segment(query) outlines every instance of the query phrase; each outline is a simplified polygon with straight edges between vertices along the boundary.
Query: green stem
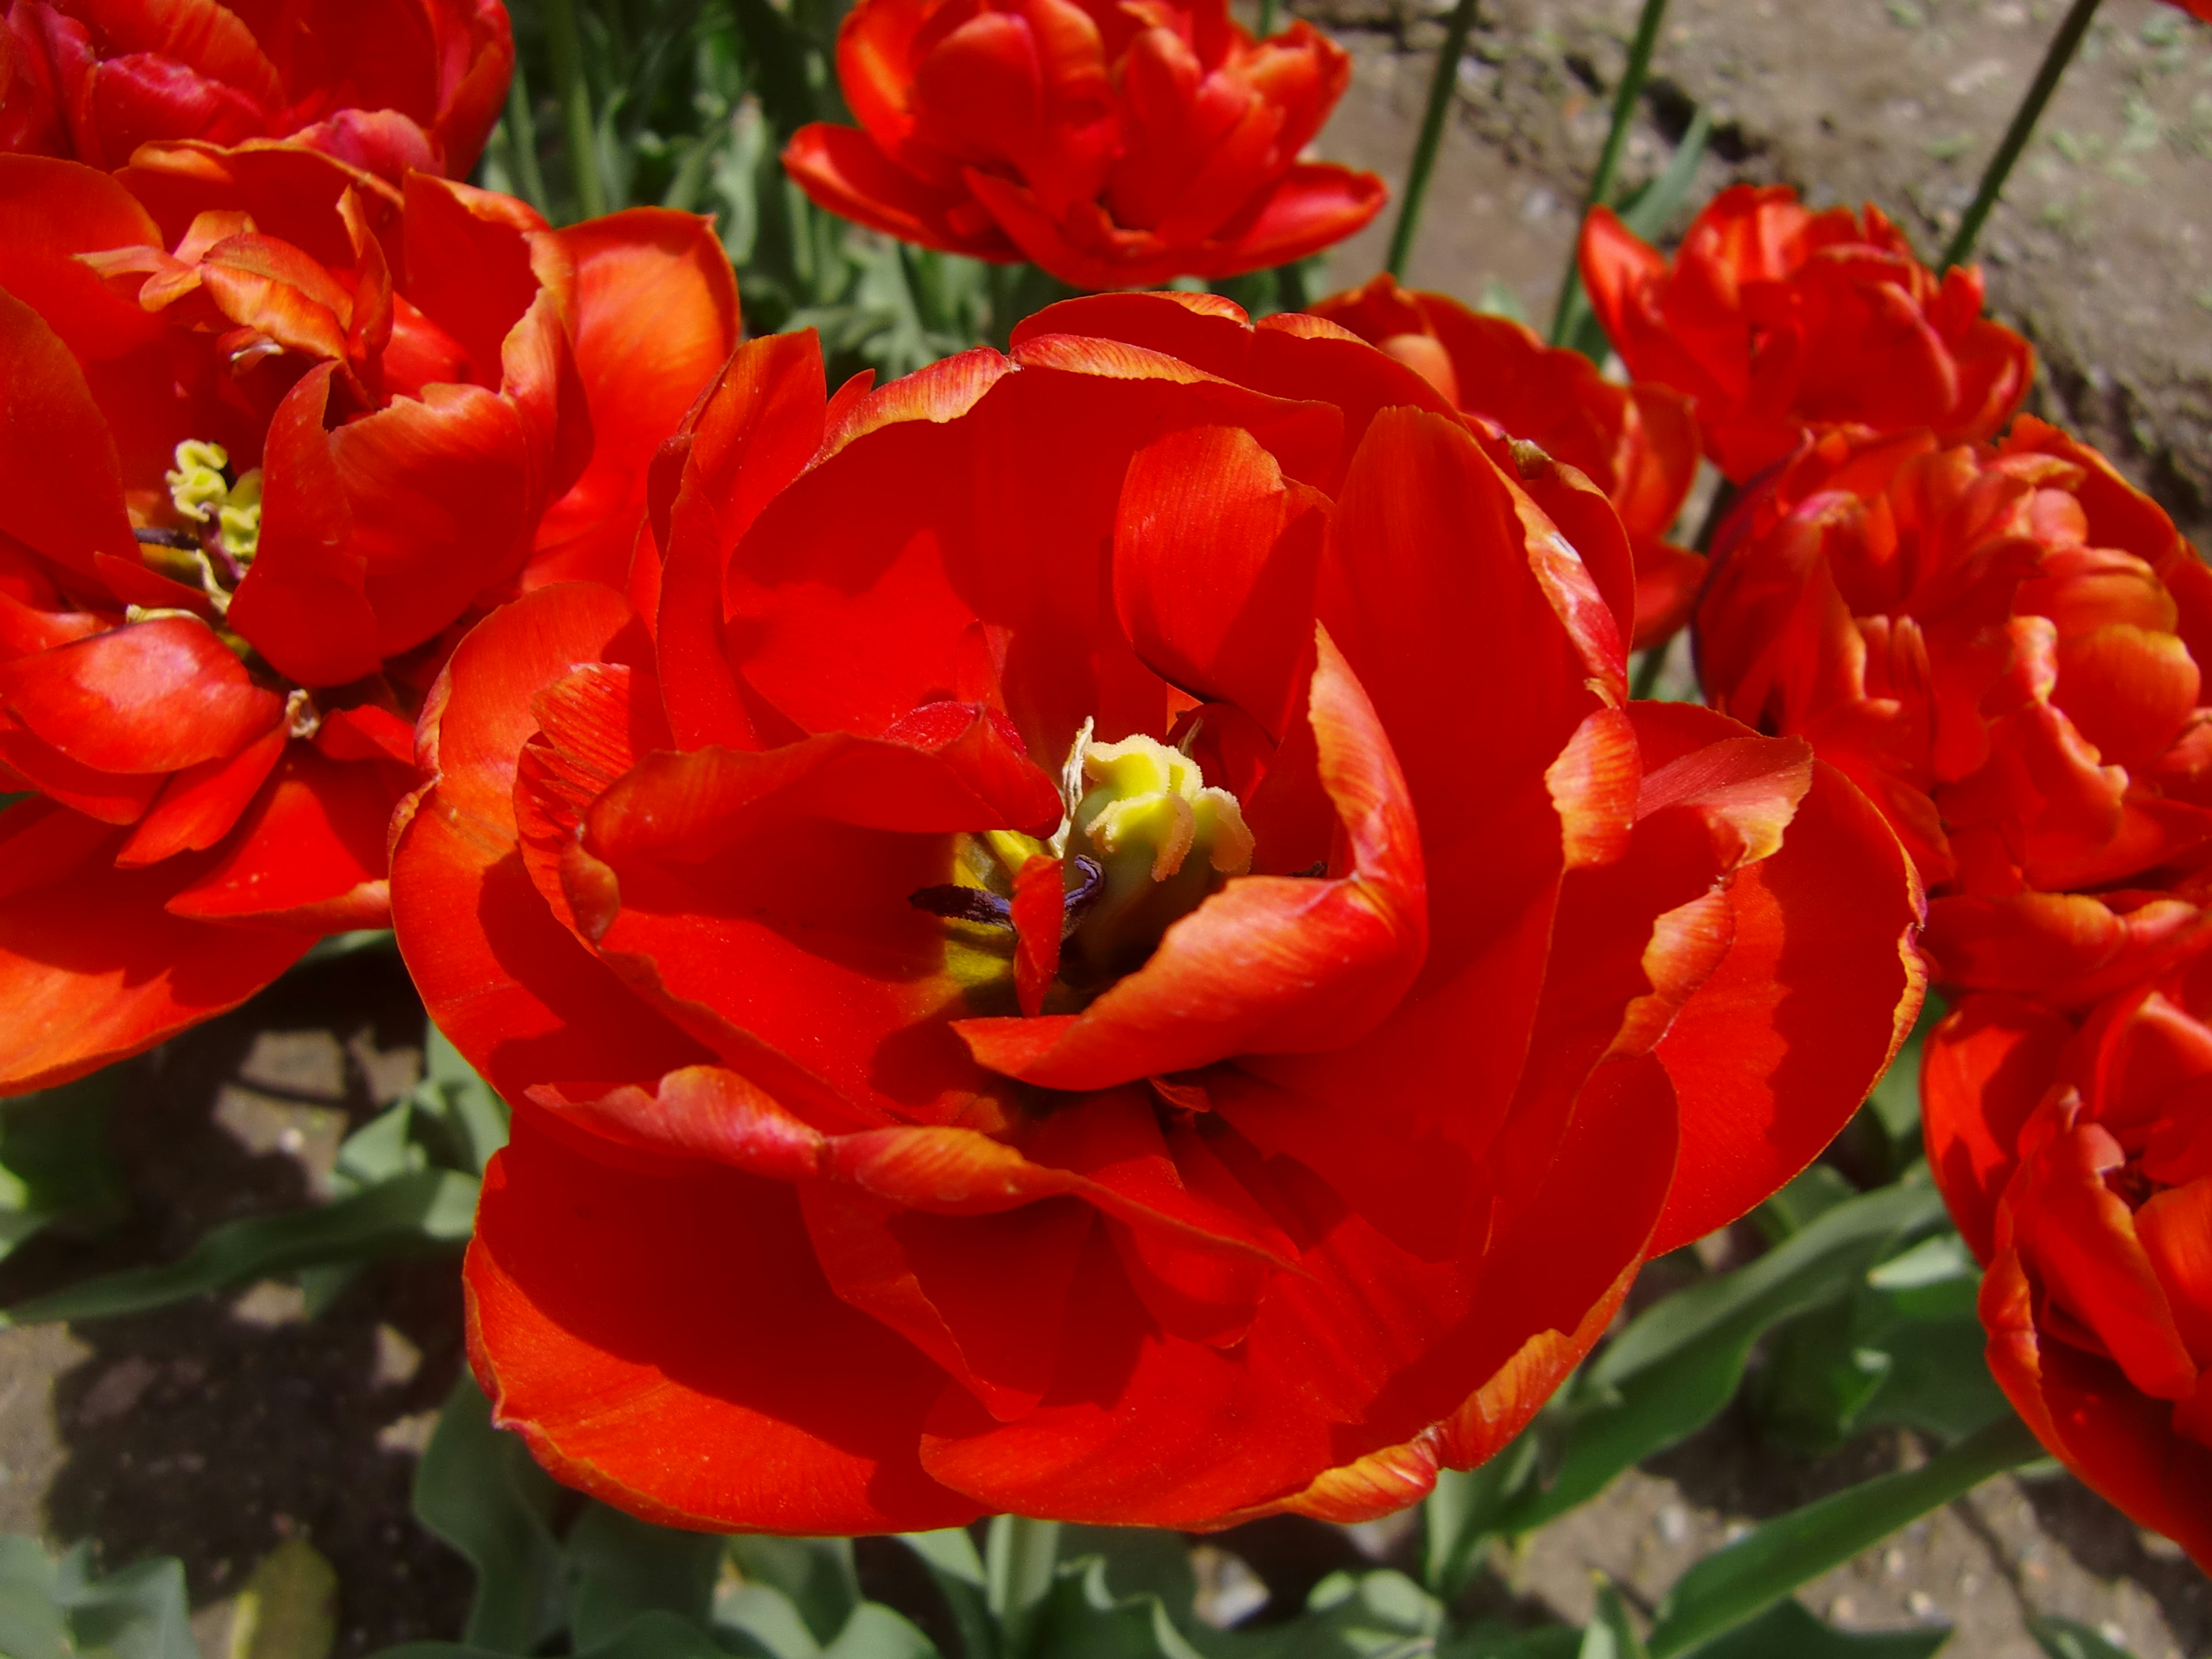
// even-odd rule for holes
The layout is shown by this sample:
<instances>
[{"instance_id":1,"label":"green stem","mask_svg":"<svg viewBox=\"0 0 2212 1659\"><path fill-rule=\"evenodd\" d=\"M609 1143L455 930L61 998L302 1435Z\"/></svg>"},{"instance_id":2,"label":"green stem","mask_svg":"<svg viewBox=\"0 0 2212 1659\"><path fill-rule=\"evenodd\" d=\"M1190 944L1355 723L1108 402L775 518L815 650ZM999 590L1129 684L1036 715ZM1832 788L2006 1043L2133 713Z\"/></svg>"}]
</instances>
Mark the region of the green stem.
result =
<instances>
[{"instance_id":1,"label":"green stem","mask_svg":"<svg viewBox=\"0 0 2212 1659\"><path fill-rule=\"evenodd\" d=\"M1632 701L1644 701L1650 699L1657 685L1667 659L1670 641L1637 653L1631 680L1630 696Z\"/></svg>"},{"instance_id":2,"label":"green stem","mask_svg":"<svg viewBox=\"0 0 2212 1659\"><path fill-rule=\"evenodd\" d=\"M1845 1562L1916 1519L1966 1494L1987 1478L2045 1455L2021 1419L2008 1412L2002 1418L1931 1458L1918 1468L1883 1476L1845 1489L1771 1522L1692 1567L1670 1591L1647 1643L1650 1659L1670 1659L1748 1620L1803 1583Z\"/></svg>"},{"instance_id":3,"label":"green stem","mask_svg":"<svg viewBox=\"0 0 2212 1659\"><path fill-rule=\"evenodd\" d=\"M1257 35L1259 39L1265 40L1271 36L1274 31L1275 0L1259 0Z\"/></svg>"},{"instance_id":4,"label":"green stem","mask_svg":"<svg viewBox=\"0 0 2212 1659\"><path fill-rule=\"evenodd\" d=\"M991 1522L986 1545L986 1592L988 1607L1000 1626L1002 1659L1019 1659L1027 1649L1038 1608L1053 1584L1060 1523L1004 1514Z\"/></svg>"},{"instance_id":5,"label":"green stem","mask_svg":"<svg viewBox=\"0 0 2212 1659\"><path fill-rule=\"evenodd\" d=\"M1997 149L1987 165L1975 196L1942 258L1944 270L1966 262L2016 161L2028 143L2045 109L2093 21L2101 0L2075 0L2051 43L2037 74Z\"/></svg>"},{"instance_id":6,"label":"green stem","mask_svg":"<svg viewBox=\"0 0 2212 1659\"><path fill-rule=\"evenodd\" d=\"M1403 278L1450 103L1459 66L1478 12L1478 0L1456 0L1434 70L1423 122L1408 168L1403 197L1391 240L1385 267L1394 277Z\"/></svg>"},{"instance_id":7,"label":"green stem","mask_svg":"<svg viewBox=\"0 0 2212 1659\"><path fill-rule=\"evenodd\" d=\"M1621 80L1616 88L1609 128L1586 198L1586 210L1608 204L1620 161L1646 80L1668 0L1645 0ZM1578 267L1579 236L1570 252L1567 272L1562 282L1551 336L1553 344L1561 343L1579 286Z\"/></svg>"},{"instance_id":8,"label":"green stem","mask_svg":"<svg viewBox=\"0 0 2212 1659\"><path fill-rule=\"evenodd\" d=\"M518 57L511 82L506 118L516 183L524 197L538 210L550 217L549 200L538 155L534 118L522 64Z\"/></svg>"},{"instance_id":9,"label":"green stem","mask_svg":"<svg viewBox=\"0 0 2212 1659\"><path fill-rule=\"evenodd\" d=\"M606 191L598 167L596 137L589 89L584 78L574 0L544 0L543 12L554 80L563 112L571 172L582 216L592 219L608 211Z\"/></svg>"}]
</instances>

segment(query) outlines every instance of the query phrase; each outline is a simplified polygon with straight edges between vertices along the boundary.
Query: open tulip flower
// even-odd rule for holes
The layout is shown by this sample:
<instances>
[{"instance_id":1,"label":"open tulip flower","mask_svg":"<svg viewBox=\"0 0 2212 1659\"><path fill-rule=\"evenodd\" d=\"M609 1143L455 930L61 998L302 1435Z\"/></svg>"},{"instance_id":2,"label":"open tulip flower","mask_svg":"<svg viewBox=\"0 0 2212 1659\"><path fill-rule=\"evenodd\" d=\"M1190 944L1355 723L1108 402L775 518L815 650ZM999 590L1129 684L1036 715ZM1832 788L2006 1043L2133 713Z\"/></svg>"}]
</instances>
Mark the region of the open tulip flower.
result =
<instances>
[{"instance_id":1,"label":"open tulip flower","mask_svg":"<svg viewBox=\"0 0 2212 1659\"><path fill-rule=\"evenodd\" d=\"M2152 975L2069 1018L2010 995L1969 995L1934 1031L1923 1059L1923 1109L1932 1169L1962 1234L1987 1266L1979 1304L1991 1373L2049 1452L2136 1522L2167 1534L2212 1572L2212 929L2198 927L2187 950Z\"/></svg>"},{"instance_id":2,"label":"open tulip flower","mask_svg":"<svg viewBox=\"0 0 2212 1659\"><path fill-rule=\"evenodd\" d=\"M2198 664L2212 654L2212 574L2162 512L2093 450L2027 416L2002 445L1939 447L1931 436L1832 432L1809 446L1723 526L1696 628L1701 672L1712 704L1765 732L1799 734L1860 783L1892 817L1932 893L1927 944L1940 980L2080 1005L2139 977L2194 924L2195 901L2160 888L2203 862L2212 840L2212 717Z\"/></svg>"},{"instance_id":3,"label":"open tulip flower","mask_svg":"<svg viewBox=\"0 0 2212 1659\"><path fill-rule=\"evenodd\" d=\"M147 147L119 179L68 161L0 155L0 787L26 793L0 815L0 1092L55 1083L146 1047L250 995L327 932L386 924L386 826L411 779L413 718L462 617L540 576L625 576L654 437L674 424L735 341L735 296L728 266L704 220L644 210L553 233L523 204L415 173L403 191L304 148Z\"/></svg>"},{"instance_id":4,"label":"open tulip flower","mask_svg":"<svg viewBox=\"0 0 2212 1659\"><path fill-rule=\"evenodd\" d=\"M1355 233L1379 211L1388 192L1376 176L1299 158L1348 84L1351 61L1343 49L1304 22L1258 42L1214 0L859 0L840 29L839 81L859 128L811 124L795 134L783 156L789 173L817 204L908 242L1004 263L1026 259L1073 286L1092 289L1157 287L1180 275L1218 279L1303 258Z\"/></svg>"},{"instance_id":5,"label":"open tulip flower","mask_svg":"<svg viewBox=\"0 0 2212 1659\"><path fill-rule=\"evenodd\" d=\"M651 532L628 592L586 582L538 589L478 624L449 660L417 732L427 783L394 823L393 910L403 951L438 1024L515 1104L513 1139L489 1169L466 1271L471 1358L499 1413L558 1476L646 1517L693 1527L839 1534L950 1526L983 1512L1194 1528L1283 1510L1347 1520L1394 1510L1506 1443L1607 1325L1640 1261L1735 1217L1803 1166L1849 1116L1917 1009L1917 892L1904 853L1864 797L1795 738L1762 738L1711 710L1625 700L1633 573L1616 515L1583 475L1470 423L1420 375L1320 319L1246 317L1212 295L1079 299L900 382L828 397L811 335L749 343L655 468Z\"/></svg>"},{"instance_id":6,"label":"open tulip flower","mask_svg":"<svg viewBox=\"0 0 2212 1659\"><path fill-rule=\"evenodd\" d=\"M1978 268L1956 266L1940 277L1917 261L1903 234L1871 204L1862 219L1844 207L1814 213L1786 186L1733 185L1697 215L1672 262L1629 230L1608 208L1594 209L1583 228L1579 264L1591 304L1634 378L1668 386L1692 398L1709 457L1739 485L1794 452L1808 428L1852 424L1888 432L1928 428L1946 445L1993 437L2019 406L2033 380L2033 349L2018 334L1982 317L1984 287Z\"/></svg>"},{"instance_id":7,"label":"open tulip flower","mask_svg":"<svg viewBox=\"0 0 2212 1659\"><path fill-rule=\"evenodd\" d=\"M283 138L319 149L397 183L411 168L463 178L473 167L505 101L514 59L509 21L501 0L9 0L0 24L0 149L76 159L104 169L122 167L141 143L197 139L225 145Z\"/></svg>"},{"instance_id":8,"label":"open tulip flower","mask_svg":"<svg viewBox=\"0 0 2212 1659\"><path fill-rule=\"evenodd\" d=\"M1667 541L1697 476L1700 441L1686 397L1650 382L1616 386L1577 351L1548 347L1528 328L1507 318L1479 313L1443 294L1402 290L1386 271L1360 289L1321 300L1310 311L1350 330L1414 369L1461 410L1504 434L1534 442L1552 456L1581 470L1608 496L1630 536L1638 585L1632 647L1644 648L1664 641L1684 624L1705 572L1704 557Z\"/></svg>"}]
</instances>

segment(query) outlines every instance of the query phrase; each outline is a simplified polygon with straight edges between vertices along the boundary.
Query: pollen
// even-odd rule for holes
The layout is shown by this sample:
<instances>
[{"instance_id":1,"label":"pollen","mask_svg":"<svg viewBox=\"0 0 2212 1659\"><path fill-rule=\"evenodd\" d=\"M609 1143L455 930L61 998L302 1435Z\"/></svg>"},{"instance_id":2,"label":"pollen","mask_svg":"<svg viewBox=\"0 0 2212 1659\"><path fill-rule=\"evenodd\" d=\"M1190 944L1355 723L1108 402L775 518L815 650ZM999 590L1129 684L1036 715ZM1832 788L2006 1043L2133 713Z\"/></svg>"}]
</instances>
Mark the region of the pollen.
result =
<instances>
[{"instance_id":1,"label":"pollen","mask_svg":"<svg viewBox=\"0 0 2212 1659\"><path fill-rule=\"evenodd\" d=\"M1133 853L1150 852L1152 881L1163 882L1177 874L1194 850L1201 850L1212 871L1223 876L1237 876L1250 871L1255 845L1236 798L1227 791L1205 784L1200 765L1188 756L1150 737L1137 734L1114 744L1079 741L1081 773L1087 787L1073 813L1075 825L1103 854L1117 861Z\"/></svg>"},{"instance_id":2,"label":"pollen","mask_svg":"<svg viewBox=\"0 0 2212 1659\"><path fill-rule=\"evenodd\" d=\"M224 473L228 465L228 453L221 445L196 439L180 441L174 449L175 468L164 475L175 510L188 520L204 525L215 518L230 495L230 485Z\"/></svg>"}]
</instances>

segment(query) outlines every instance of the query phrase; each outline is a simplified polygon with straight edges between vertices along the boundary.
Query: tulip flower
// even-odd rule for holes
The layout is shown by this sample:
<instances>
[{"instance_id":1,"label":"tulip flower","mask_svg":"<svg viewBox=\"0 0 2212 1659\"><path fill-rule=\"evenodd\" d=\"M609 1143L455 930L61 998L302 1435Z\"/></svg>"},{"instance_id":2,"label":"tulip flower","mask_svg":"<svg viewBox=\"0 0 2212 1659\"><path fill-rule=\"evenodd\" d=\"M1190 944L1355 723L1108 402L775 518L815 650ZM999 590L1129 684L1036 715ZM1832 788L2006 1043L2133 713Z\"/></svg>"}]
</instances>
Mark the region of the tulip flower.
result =
<instances>
[{"instance_id":1,"label":"tulip flower","mask_svg":"<svg viewBox=\"0 0 2212 1659\"><path fill-rule=\"evenodd\" d=\"M2028 1001L1993 993L1967 996L1936 1030L1924 1052L1923 1113L1932 1169L1962 1234L1987 1267L1979 1303L1991 1373L2050 1453L2137 1522L2167 1534L2212 1571L2212 930L2198 925L2189 944L2159 971L2069 1017Z\"/></svg>"},{"instance_id":2,"label":"tulip flower","mask_svg":"<svg viewBox=\"0 0 2212 1659\"><path fill-rule=\"evenodd\" d=\"M1984 288L1978 267L1955 267L1939 277L1916 259L1905 237L1877 209L1808 210L1786 186L1726 189L1698 213L1671 263L1601 206L1585 222L1579 258L1589 301L1632 377L1671 386L1692 398L1710 459L1739 485L1794 452L1807 429L1847 423L1888 432L1929 428L1945 446L1993 437L2019 406L2033 380L2033 349L2017 334L1983 317Z\"/></svg>"},{"instance_id":3,"label":"tulip flower","mask_svg":"<svg viewBox=\"0 0 2212 1659\"><path fill-rule=\"evenodd\" d=\"M0 150L71 158L108 170L123 166L145 142L199 140L226 145L289 138L398 183L409 169L464 178L472 168L504 103L514 62L510 25L501 0L309 0L281 7L245 0L9 0L0 24Z\"/></svg>"},{"instance_id":4,"label":"tulip flower","mask_svg":"<svg viewBox=\"0 0 2212 1659\"><path fill-rule=\"evenodd\" d=\"M1546 346L1531 330L1507 318L1475 313L1445 295L1402 289L1384 272L1360 289L1323 299L1309 309L1367 339L1419 373L1461 410L1504 434L1534 442L1556 459L1578 468L1609 497L1630 536L1638 579L1633 648L1662 643L1685 623L1706 569L1703 556L1668 542L1696 477L1699 452L1698 428L1686 397L1651 382L1623 386L1607 380L1579 352Z\"/></svg>"},{"instance_id":5,"label":"tulip flower","mask_svg":"<svg viewBox=\"0 0 2212 1659\"><path fill-rule=\"evenodd\" d=\"M860 0L842 23L836 52L840 82L859 128L813 124L796 132L783 156L789 173L823 208L908 242L1000 263L1028 260L1074 287L1098 289L1161 286L1177 276L1223 278L1303 258L1357 232L1380 210L1388 191L1375 176L1300 158L1349 82L1350 58L1304 21L1261 42L1229 16L1224 0L1161 0L1140 8L1068 0Z\"/></svg>"},{"instance_id":6,"label":"tulip flower","mask_svg":"<svg viewBox=\"0 0 2212 1659\"><path fill-rule=\"evenodd\" d=\"M412 779L414 717L464 618L532 583L574 574L625 580L652 452L735 342L734 286L709 224L694 216L644 210L553 233L524 204L415 173L401 191L310 149L144 146L119 177L52 158L0 155L0 789L16 796L0 815L0 1093L48 1085L144 1048L258 990L325 933L387 924L386 826Z\"/></svg>"},{"instance_id":7,"label":"tulip flower","mask_svg":"<svg viewBox=\"0 0 2212 1659\"><path fill-rule=\"evenodd\" d=\"M1739 1215L1803 1166L1847 1118L1916 1014L1917 894L1901 849L1863 796L1795 738L1764 738L1711 710L1626 699L1633 571L1617 516L1582 474L1465 419L1419 374L1320 319L1248 319L1212 295L1079 299L881 391L827 391L811 335L750 342L656 466L649 525L658 580L543 587L482 622L454 651L417 730L428 782L394 822L393 910L402 950L438 1024L515 1105L513 1140L489 1168L466 1271L471 1360L504 1422L563 1480L661 1522L808 1534L944 1528L987 1512L1203 1528L1278 1510L1348 1520L1394 1510L1506 1443L1607 1326L1641 1261Z\"/></svg>"},{"instance_id":8,"label":"tulip flower","mask_svg":"<svg viewBox=\"0 0 2212 1659\"><path fill-rule=\"evenodd\" d=\"M2080 1003L2141 975L2195 913L2161 875L2212 851L2212 720L2198 661L2212 656L2212 574L2162 512L2092 449L2025 416L2002 445L1940 447L1929 435L1832 432L1813 443L1723 526L1696 627L1701 672L1712 704L1766 732L1800 734L1863 787L1896 824L1932 895L1927 946L1948 981Z\"/></svg>"}]
</instances>

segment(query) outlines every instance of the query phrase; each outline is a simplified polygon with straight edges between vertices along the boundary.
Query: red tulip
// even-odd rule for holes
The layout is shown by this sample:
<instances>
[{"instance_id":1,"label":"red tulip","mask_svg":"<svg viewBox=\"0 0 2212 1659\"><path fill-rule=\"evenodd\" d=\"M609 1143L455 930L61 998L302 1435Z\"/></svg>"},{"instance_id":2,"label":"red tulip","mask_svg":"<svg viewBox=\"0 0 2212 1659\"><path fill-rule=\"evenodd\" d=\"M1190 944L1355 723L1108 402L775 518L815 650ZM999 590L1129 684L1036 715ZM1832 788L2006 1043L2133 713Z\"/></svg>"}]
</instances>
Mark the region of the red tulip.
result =
<instances>
[{"instance_id":1,"label":"red tulip","mask_svg":"<svg viewBox=\"0 0 2212 1659\"><path fill-rule=\"evenodd\" d=\"M2191 15L2203 21L2212 23L2212 0L2169 0L2169 3L2174 4Z\"/></svg>"},{"instance_id":2,"label":"red tulip","mask_svg":"<svg viewBox=\"0 0 2212 1659\"><path fill-rule=\"evenodd\" d=\"M1529 329L1509 319L1475 313L1445 295L1401 289L1386 272L1360 289L1323 299L1310 310L1348 329L1414 369L1459 408L1501 434L1531 442L1582 471L1608 496L1629 534L1636 567L1635 649L1662 642L1685 623L1706 569L1704 557L1667 541L1696 477L1699 451L1698 429L1686 398L1650 382L1623 386L1606 380L1579 352L1547 347Z\"/></svg>"},{"instance_id":3,"label":"red tulip","mask_svg":"<svg viewBox=\"0 0 2212 1659\"><path fill-rule=\"evenodd\" d=\"M1968 997L1937 1028L1924 1056L1924 1115L1932 1167L1961 1232L1988 1266L1979 1301L1991 1373L2050 1453L2136 1522L2167 1534L2212 1571L2212 931L2199 926L2188 948L2161 970L2069 1018L2030 1002L1987 993Z\"/></svg>"},{"instance_id":4,"label":"red tulip","mask_svg":"<svg viewBox=\"0 0 2212 1659\"><path fill-rule=\"evenodd\" d=\"M812 124L794 134L783 161L802 189L830 210L912 243L1000 262L1030 261L1073 286L1097 289L1158 286L1182 274L1218 279L1301 258L1355 233L1380 210L1388 191L1376 176L1300 158L1349 82L1349 55L1305 22L1259 42L1229 16L1224 0L1151 0L1140 7L1081 0L860 0L843 21L838 45L838 78L860 128Z\"/></svg>"},{"instance_id":5,"label":"red tulip","mask_svg":"<svg viewBox=\"0 0 2212 1659\"><path fill-rule=\"evenodd\" d=\"M76 159L101 168L120 167L144 143L195 139L228 145L289 138L398 182L410 169L463 178L472 169L506 98L514 58L508 17L500 0L11 0L0 23L0 149Z\"/></svg>"},{"instance_id":6,"label":"red tulip","mask_svg":"<svg viewBox=\"0 0 2212 1659\"><path fill-rule=\"evenodd\" d=\"M1861 219L1844 207L1813 213L1786 186L1726 189L1697 216L1672 264L1604 208L1595 209L1583 228L1580 266L1590 301L1632 376L1671 386L1692 398L1710 458L1738 484L1794 452L1806 429L1851 423L1887 432L1929 428L1946 446L1994 436L2018 407L2033 379L2033 349L2015 333L1982 317L1984 290L1978 268L1955 267L1940 277L1917 261L1904 235L1871 204Z\"/></svg>"},{"instance_id":7,"label":"red tulip","mask_svg":"<svg viewBox=\"0 0 2212 1659\"><path fill-rule=\"evenodd\" d=\"M1395 1510L1505 1443L1607 1325L1640 1261L1739 1214L1808 1161L1847 1117L1917 1009L1917 896L1903 853L1869 804L1796 740L1763 739L1707 709L1626 702L1632 567L1616 516L1580 474L1481 434L1414 373L1316 318L1246 319L1210 295L1079 300L879 392L826 393L811 335L749 343L656 468L651 525L662 562L652 605L589 583L541 589L479 624L450 660L417 734L430 782L396 823L392 895L402 948L439 1024L516 1105L514 1139L489 1170L467 1270L472 1360L500 1414L560 1477L641 1515L690 1526L826 1534L949 1526L985 1511L1198 1528L1278 1510L1348 1519Z\"/></svg>"},{"instance_id":8,"label":"red tulip","mask_svg":"<svg viewBox=\"0 0 2212 1659\"><path fill-rule=\"evenodd\" d=\"M2212 718L2197 663L2212 659L2212 575L2160 510L2087 447L2025 416L2003 445L1941 448L1926 434L1828 434L1812 444L1724 525L1697 623L1700 668L1713 705L1765 732L1802 735L1881 805L1910 848L1933 896L1927 945L1944 981L2078 1004L2142 975L2194 910L2184 898L2156 894L2177 864L2200 864L2212 847Z\"/></svg>"},{"instance_id":9,"label":"red tulip","mask_svg":"<svg viewBox=\"0 0 2212 1659\"><path fill-rule=\"evenodd\" d=\"M149 1046L259 989L326 931L386 924L386 826L411 778L414 715L464 617L538 578L574 572L624 580L651 453L735 340L735 298L726 262L703 220L642 210L556 234L522 204L415 173L403 191L302 148L145 147L119 179L66 161L0 155L0 788L32 792L0 813L0 1093L53 1084Z\"/></svg>"}]
</instances>

